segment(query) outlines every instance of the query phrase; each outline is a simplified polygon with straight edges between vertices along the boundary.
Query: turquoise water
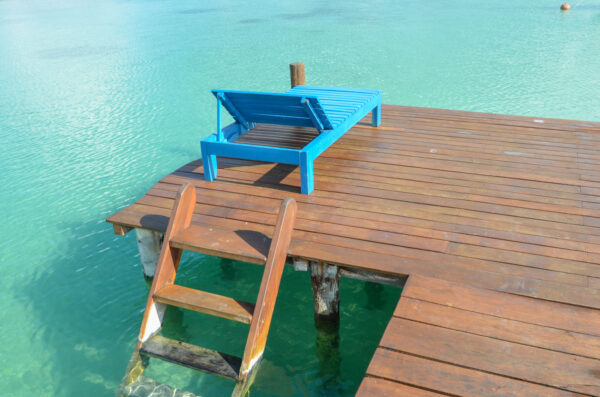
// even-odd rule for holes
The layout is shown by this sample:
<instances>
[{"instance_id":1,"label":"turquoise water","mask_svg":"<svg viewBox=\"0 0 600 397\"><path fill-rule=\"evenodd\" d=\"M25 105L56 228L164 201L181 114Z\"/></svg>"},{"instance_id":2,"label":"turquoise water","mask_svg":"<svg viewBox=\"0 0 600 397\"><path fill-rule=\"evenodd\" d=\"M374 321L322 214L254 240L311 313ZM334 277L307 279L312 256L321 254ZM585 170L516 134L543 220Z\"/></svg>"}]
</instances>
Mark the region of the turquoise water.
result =
<instances>
[{"instance_id":1,"label":"turquoise water","mask_svg":"<svg viewBox=\"0 0 600 397\"><path fill-rule=\"evenodd\" d=\"M288 64L296 60L306 62L308 83L382 89L387 103L600 121L600 1L577 1L569 13L558 11L559 1L413 1L232 1L210 2L172 1L39 1L1 0L0 7L0 210L2 216L0 298L0 396L112 396L134 347L148 288L143 280L134 235L116 237L104 218L141 196L159 178L183 164L199 157L199 139L215 129L215 103L209 91L212 87L281 91L289 87ZM309 274L286 269L264 362L251 395L353 395L399 295L398 289L342 279L341 355L323 366L316 355ZM179 283L253 301L261 268L197 255L184 257ZM164 332L174 337L240 355L247 326L173 309L169 312ZM232 390L230 382L157 362L147 372L159 380L208 396L220 396Z\"/></svg>"}]
</instances>

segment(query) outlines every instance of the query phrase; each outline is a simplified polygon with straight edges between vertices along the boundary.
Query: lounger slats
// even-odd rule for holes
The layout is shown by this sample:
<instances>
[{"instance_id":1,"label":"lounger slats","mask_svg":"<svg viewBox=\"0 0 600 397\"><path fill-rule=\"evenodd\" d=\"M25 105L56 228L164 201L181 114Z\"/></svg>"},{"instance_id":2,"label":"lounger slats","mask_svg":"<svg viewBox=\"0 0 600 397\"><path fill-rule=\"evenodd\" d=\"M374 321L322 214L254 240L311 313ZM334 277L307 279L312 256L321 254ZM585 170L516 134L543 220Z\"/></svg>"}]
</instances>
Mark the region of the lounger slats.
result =
<instances>
[{"instance_id":1,"label":"lounger slats","mask_svg":"<svg viewBox=\"0 0 600 397\"><path fill-rule=\"evenodd\" d=\"M372 126L378 126L381 121L381 92L376 90L334 88L333 87L297 86L284 93L271 93L218 90L213 90L213 94L235 119L237 124L221 129L220 117L218 112L218 133L205 138L201 143L205 179L212 182L217 176L217 156L222 156L299 165L301 177L301 192L308 195L314 188L313 161L348 130L372 111ZM260 145L249 145L236 142L241 136L254 127L254 123L262 123L316 128L319 133L299 150L282 147L267 141Z\"/></svg>"},{"instance_id":2,"label":"lounger slats","mask_svg":"<svg viewBox=\"0 0 600 397\"><path fill-rule=\"evenodd\" d=\"M285 93L280 94L276 93L264 93L224 90L212 90L215 96L222 94L225 98L247 122L263 123L311 127L315 127L315 124L307 112L302 102L304 100L309 101L315 113L324 129L332 129L334 128L327 115L316 97L308 95ZM237 118L233 113L232 117Z\"/></svg>"},{"instance_id":3,"label":"lounger slats","mask_svg":"<svg viewBox=\"0 0 600 397\"><path fill-rule=\"evenodd\" d=\"M380 95L380 92L375 90L355 89L345 89L329 87L301 86L297 86L287 92L291 94L312 96L317 97L324 111L332 122L334 128L338 126L346 119L362 109L364 105Z\"/></svg>"}]
</instances>

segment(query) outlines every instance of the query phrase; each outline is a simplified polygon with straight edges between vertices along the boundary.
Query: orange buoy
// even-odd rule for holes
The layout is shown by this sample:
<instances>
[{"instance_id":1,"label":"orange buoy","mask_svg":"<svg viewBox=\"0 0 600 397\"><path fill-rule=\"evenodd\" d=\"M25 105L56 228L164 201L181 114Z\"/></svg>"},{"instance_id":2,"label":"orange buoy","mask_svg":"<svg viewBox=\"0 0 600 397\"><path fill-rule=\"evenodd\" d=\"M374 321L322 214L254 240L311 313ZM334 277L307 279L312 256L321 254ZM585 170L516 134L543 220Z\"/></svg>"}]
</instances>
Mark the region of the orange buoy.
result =
<instances>
[{"instance_id":1,"label":"orange buoy","mask_svg":"<svg viewBox=\"0 0 600 397\"><path fill-rule=\"evenodd\" d=\"M560 8L562 10L570 10L571 7L569 3L563 3Z\"/></svg>"}]
</instances>

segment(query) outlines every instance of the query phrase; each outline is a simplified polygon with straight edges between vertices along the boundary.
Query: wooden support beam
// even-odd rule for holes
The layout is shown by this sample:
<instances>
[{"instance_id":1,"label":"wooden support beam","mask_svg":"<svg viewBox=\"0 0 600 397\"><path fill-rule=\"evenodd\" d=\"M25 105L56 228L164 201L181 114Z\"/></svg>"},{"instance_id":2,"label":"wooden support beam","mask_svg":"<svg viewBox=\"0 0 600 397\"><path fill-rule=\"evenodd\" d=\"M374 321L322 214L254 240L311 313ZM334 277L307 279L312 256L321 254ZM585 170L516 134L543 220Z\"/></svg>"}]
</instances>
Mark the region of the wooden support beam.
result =
<instances>
[{"instance_id":1,"label":"wooden support beam","mask_svg":"<svg viewBox=\"0 0 600 397\"><path fill-rule=\"evenodd\" d=\"M310 261L309 266L314 297L315 322L316 332L316 354L318 358L320 371L330 381L334 381L340 376L340 365L341 361L339 349L339 326L340 322L339 311L339 282L340 272L338 267L321 262L314 262Z\"/></svg>"},{"instance_id":2,"label":"wooden support beam","mask_svg":"<svg viewBox=\"0 0 600 397\"><path fill-rule=\"evenodd\" d=\"M136 237L142 265L144 276L147 279L152 279L154 276L160 253L164 236L163 233L145 229L136 228Z\"/></svg>"},{"instance_id":3,"label":"wooden support beam","mask_svg":"<svg viewBox=\"0 0 600 397\"><path fill-rule=\"evenodd\" d=\"M340 276L365 281L381 284L389 285L397 287L403 287L407 280L407 276L402 276L388 275L381 273L365 271L365 270L345 268L340 268Z\"/></svg>"},{"instance_id":4,"label":"wooden support beam","mask_svg":"<svg viewBox=\"0 0 600 397\"><path fill-rule=\"evenodd\" d=\"M303 63L299 62L295 62L290 65L291 87L294 87L300 85L305 85L305 67Z\"/></svg>"},{"instance_id":5,"label":"wooden support beam","mask_svg":"<svg viewBox=\"0 0 600 397\"><path fill-rule=\"evenodd\" d=\"M322 262L310 262L310 271L314 302L315 318L317 323L327 322L334 323L339 323L339 278L340 274L337 266L326 264Z\"/></svg>"}]
</instances>

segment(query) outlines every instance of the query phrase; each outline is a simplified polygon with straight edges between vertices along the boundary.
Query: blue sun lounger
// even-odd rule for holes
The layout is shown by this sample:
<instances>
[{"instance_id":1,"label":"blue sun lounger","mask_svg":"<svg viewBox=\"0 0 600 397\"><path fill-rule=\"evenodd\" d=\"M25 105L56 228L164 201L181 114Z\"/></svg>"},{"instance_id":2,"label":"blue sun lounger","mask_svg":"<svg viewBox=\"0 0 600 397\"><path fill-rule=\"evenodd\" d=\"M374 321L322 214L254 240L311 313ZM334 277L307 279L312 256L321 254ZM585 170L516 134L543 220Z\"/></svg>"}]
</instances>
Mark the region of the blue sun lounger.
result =
<instances>
[{"instance_id":1,"label":"blue sun lounger","mask_svg":"<svg viewBox=\"0 0 600 397\"><path fill-rule=\"evenodd\" d=\"M285 93L272 93L217 90L212 91L217 99L217 132L201 141L201 148L205 179L211 181L217 178L217 156L299 165L301 176L301 193L310 194L314 188L313 161L332 144L372 110L372 126L380 126L381 110L381 92L377 90L335 88L331 87L297 86ZM319 133L311 142L299 150L295 149L239 143L234 143L240 136L253 128L256 123L262 123L293 126L314 127ZM222 105L236 121L223 129L221 125L221 109Z\"/></svg>"}]
</instances>

